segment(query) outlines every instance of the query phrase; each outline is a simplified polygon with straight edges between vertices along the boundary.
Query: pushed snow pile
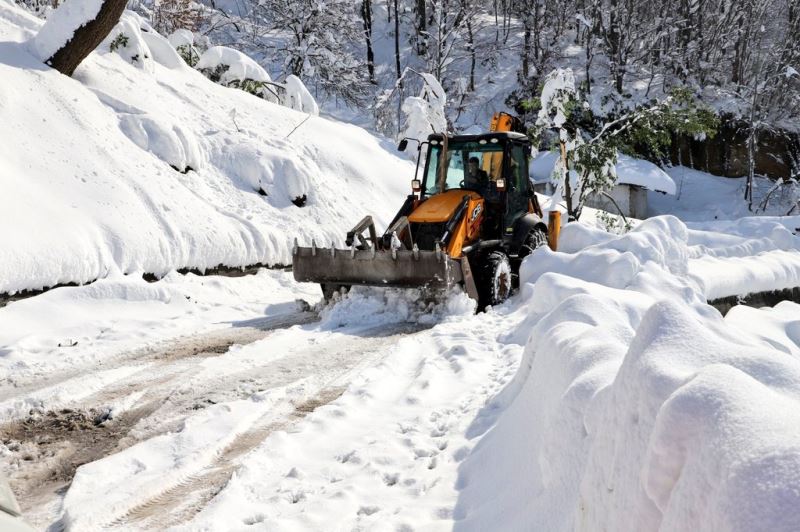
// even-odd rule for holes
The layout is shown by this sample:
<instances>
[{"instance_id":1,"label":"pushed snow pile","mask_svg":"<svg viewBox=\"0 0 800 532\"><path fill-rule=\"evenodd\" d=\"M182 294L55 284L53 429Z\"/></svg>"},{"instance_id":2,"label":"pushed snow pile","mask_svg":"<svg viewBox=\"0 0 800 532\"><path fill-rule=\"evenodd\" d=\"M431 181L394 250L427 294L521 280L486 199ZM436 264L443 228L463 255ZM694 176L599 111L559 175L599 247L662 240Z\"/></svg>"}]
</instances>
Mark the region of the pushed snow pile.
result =
<instances>
[{"instance_id":1,"label":"pushed snow pile","mask_svg":"<svg viewBox=\"0 0 800 532\"><path fill-rule=\"evenodd\" d=\"M475 312L475 302L460 290L455 290L441 299L429 296L418 289L389 289L366 287L354 287L342 297L336 296L333 302L321 310L321 322L324 328L335 328L345 326L368 326L372 327L386 323L407 322L425 324L432 324L446 317L470 315Z\"/></svg>"},{"instance_id":2,"label":"pushed snow pile","mask_svg":"<svg viewBox=\"0 0 800 532\"><path fill-rule=\"evenodd\" d=\"M364 130L306 114L306 101L302 113L265 101L243 91L219 86L191 68L175 65L176 54L167 40L136 16L127 12L117 29L115 51L111 51L113 36L81 64L72 79L45 66L26 44L42 24L13 4L0 3L0 41L5 41L0 56L0 121L4 125L0 147L0 196L6 199L0 218L0 293L45 287L68 282L82 283L106 276L109 271L165 273L173 269L291 263L291 243L296 236L301 242L341 240L347 231L366 214L373 214L379 226L385 225L402 202L413 167ZM243 64L228 60L235 67L227 73L264 78ZM136 67L149 54L153 71Z\"/></svg>"},{"instance_id":3,"label":"pushed snow pile","mask_svg":"<svg viewBox=\"0 0 800 532\"><path fill-rule=\"evenodd\" d=\"M671 215L647 219L628 234L617 236L579 224L570 224L564 227L557 254L545 248L539 251L536 260L524 261L520 275L532 283L547 272L555 271L617 288L641 288L645 291L650 290L644 282L633 283L637 273L649 262L679 276L689 275L687 280L706 301L761 292L800 287L800 240L786 228L787 224L793 225L795 221L763 217L754 217L731 221L687 225Z\"/></svg>"},{"instance_id":4,"label":"pushed snow pile","mask_svg":"<svg viewBox=\"0 0 800 532\"><path fill-rule=\"evenodd\" d=\"M702 303L701 287L687 272L689 232L675 218L648 220L629 233L571 254L538 250L525 261L522 276L524 298L527 316L509 337L526 345L520 371L505 391L509 405L460 469L464 488L456 510L464 530L499 528L522 530L797 530L800 526L800 401L800 336L764 311L747 310L772 327L741 327L738 319L722 319L716 311ZM587 241L587 230L568 227L564 234L567 248L572 237ZM558 264L567 275L542 272L536 262ZM662 242L656 249L647 248L645 242ZM797 305L793 306L795 320L800 318Z\"/></svg>"}]
</instances>

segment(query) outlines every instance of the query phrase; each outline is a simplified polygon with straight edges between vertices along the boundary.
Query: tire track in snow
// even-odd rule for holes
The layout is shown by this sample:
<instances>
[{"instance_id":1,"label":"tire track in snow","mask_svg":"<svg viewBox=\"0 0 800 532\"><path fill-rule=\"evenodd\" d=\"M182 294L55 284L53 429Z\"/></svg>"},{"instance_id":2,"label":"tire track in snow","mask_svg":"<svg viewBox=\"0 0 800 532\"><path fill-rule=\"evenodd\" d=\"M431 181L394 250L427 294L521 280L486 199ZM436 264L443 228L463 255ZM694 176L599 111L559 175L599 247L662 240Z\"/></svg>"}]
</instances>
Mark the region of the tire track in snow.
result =
<instances>
[{"instance_id":1,"label":"tire track in snow","mask_svg":"<svg viewBox=\"0 0 800 532\"><path fill-rule=\"evenodd\" d=\"M105 388L83 403L88 412L90 405L106 404L137 392L141 394L116 418L104 423L97 432L104 444L89 444L89 454L74 463L68 474L55 482L51 475L39 475L36 479L18 476L14 483L33 495L24 509L27 520L41 526L53 522L77 466L104 458L176 428L195 413L193 407L205 397L223 397L223 401L246 398L250 392L232 388L243 378L254 379L263 378L262 386L268 390L311 377L320 385L306 389L302 396L289 397L294 403L284 402L285 407L257 419L214 457L212 464L181 476L177 485L169 486L153 499L130 502L137 507L126 512L127 517L118 517L123 528L132 522L137 529L144 524L160 528L166 512L176 524L185 521L201 510L227 483L236 467L238 458L256 447L273 432L288 427L318 407L336 398L350 381L354 373L375 362L384 348L395 343L399 336L417 332L429 326L402 323L348 331L338 331L301 330L299 341L281 356L264 358L263 365L231 373L220 379L186 382L187 372L202 361L225 357L214 352L228 348L217 341L218 349L200 349L189 339L149 354L152 363L162 361L165 365L155 372L148 370ZM64 434L67 447L76 447L73 442L81 433ZM64 469L56 462L49 470ZM124 418L129 420L122 431L121 422ZM69 461L69 456L62 456L61 463ZM266 354L271 344L263 343ZM269 336L260 330L256 336ZM29 442L37 437L30 435Z\"/></svg>"},{"instance_id":2,"label":"tire track in snow","mask_svg":"<svg viewBox=\"0 0 800 532\"><path fill-rule=\"evenodd\" d=\"M272 413L261 418L247 431L241 434L222 451L212 464L200 471L187 477L183 481L155 497L136 506L110 524L111 527L126 527L149 528L174 526L188 521L219 493L229 481L238 465L237 459L254 449L275 431L285 430L317 409L337 399L346 390L345 386L322 389L313 397L298 404L291 413L278 421Z\"/></svg>"},{"instance_id":3,"label":"tire track in snow","mask_svg":"<svg viewBox=\"0 0 800 532\"><path fill-rule=\"evenodd\" d=\"M0 442L9 452L0 458L0 465L18 496L23 512L34 525L52 521L55 508L52 500L62 498L78 467L130 447L143 439L175 427L155 424L150 430L138 434L133 429L163 408L175 382L184 378L200 360L222 355L234 344L248 344L262 339L277 331L316 321L319 315L310 311L293 314L251 320L239 326L178 338L128 352L112 359L102 370L107 371L133 365L142 367L139 371L129 372L123 377L70 400L58 400L58 390L67 386L76 388L93 374L90 368L78 368L68 376L62 374L43 385L15 388L8 400L9 404L17 398L55 397L45 401L46 409L34 409L17 419L10 418L0 425ZM95 423L95 418L109 415L109 405L135 395L138 391L139 396L112 418Z\"/></svg>"},{"instance_id":4,"label":"tire track in snow","mask_svg":"<svg viewBox=\"0 0 800 532\"><path fill-rule=\"evenodd\" d=\"M56 389L71 381L81 382L88 374L95 374L99 371L108 371L131 365L142 365L141 371L158 371L151 364L162 366L172 361L200 356L207 356L223 354L234 344L246 345L262 339L275 331L298 325L309 324L319 319L317 313L307 311L251 320L242 325L174 338L160 341L148 346L123 352L107 359L78 367L68 372L62 372L50 378L37 377L0 389L0 401L7 402L20 398L34 398L43 394L49 389ZM47 403L47 408L53 410L71 405L67 402ZM74 403L83 403L89 400L82 397ZM114 383L109 383L107 389Z\"/></svg>"},{"instance_id":5,"label":"tire track in snow","mask_svg":"<svg viewBox=\"0 0 800 532\"><path fill-rule=\"evenodd\" d=\"M425 329L430 326L403 323L363 329L345 343L335 337L324 343L317 343L313 337L303 353L286 358L303 367L303 355L317 358L327 358L335 365L328 367L327 380L317 388L293 399L294 406L277 413L270 412L261 417L217 454L212 463L182 477L180 481L162 490L155 496L136 502L126 512L107 523L104 527L125 529L160 528L184 523L202 510L205 505L227 484L238 465L237 459L254 449L274 432L288 428L318 408L335 400L343 393L353 376L376 361L382 349L396 342L399 337ZM309 374L300 373L297 380L301 380ZM318 371L325 370L319 366L311 366Z\"/></svg>"}]
</instances>

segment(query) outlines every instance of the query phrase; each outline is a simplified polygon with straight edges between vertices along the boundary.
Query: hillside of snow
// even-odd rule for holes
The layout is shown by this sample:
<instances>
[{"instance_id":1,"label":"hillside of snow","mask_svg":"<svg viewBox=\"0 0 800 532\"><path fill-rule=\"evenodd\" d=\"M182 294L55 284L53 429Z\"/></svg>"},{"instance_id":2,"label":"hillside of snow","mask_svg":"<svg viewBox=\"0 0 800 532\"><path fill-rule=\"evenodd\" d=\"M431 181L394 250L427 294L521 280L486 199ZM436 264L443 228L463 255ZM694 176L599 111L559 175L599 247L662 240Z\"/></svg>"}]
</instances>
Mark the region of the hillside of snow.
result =
<instances>
[{"instance_id":1,"label":"hillside of snow","mask_svg":"<svg viewBox=\"0 0 800 532\"><path fill-rule=\"evenodd\" d=\"M327 244L343 240L346 231L367 213L374 214L379 225L389 222L407 192L414 166L394 153L394 146L357 127L290 110L241 91L219 86L184 64L161 36L147 35L153 61L148 68L138 68L104 45L85 60L71 79L42 64L30 43L42 22L9 2L0 2L0 121L0 196L6 199L0 218L0 293L39 288L64 283L85 283L115 271L163 274L180 267L207 269L218 265L289 264L293 238ZM299 208L292 201L305 196L305 205Z\"/></svg>"}]
</instances>

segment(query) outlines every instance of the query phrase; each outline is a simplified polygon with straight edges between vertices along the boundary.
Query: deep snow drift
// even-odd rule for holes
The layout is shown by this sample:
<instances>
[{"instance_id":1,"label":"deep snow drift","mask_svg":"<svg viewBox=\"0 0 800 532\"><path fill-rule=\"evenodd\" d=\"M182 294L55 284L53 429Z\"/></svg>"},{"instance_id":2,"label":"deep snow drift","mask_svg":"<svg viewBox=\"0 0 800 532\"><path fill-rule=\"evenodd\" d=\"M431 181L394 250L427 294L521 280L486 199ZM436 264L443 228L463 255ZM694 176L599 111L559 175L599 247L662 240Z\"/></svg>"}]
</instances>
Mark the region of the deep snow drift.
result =
<instances>
[{"instance_id":1,"label":"deep snow drift","mask_svg":"<svg viewBox=\"0 0 800 532\"><path fill-rule=\"evenodd\" d=\"M680 221L669 217L647 220L626 236L606 238L607 243L572 254L538 251L525 261L521 312L527 316L510 337L526 344L520 371L504 393L510 405L460 469L462 481L467 480L456 514L464 517L463 529L480 530L505 522L508 529L591 530L796 530L800 524L800 439L796 429L800 407L800 362L798 346L784 328L788 316L800 318L799 306L786 303L783 317L769 310L742 310L725 319L704 303L700 285L689 274L693 239ZM573 224L563 234L565 249L586 241L585 229ZM741 315L758 316L758 323L769 327L740 327ZM566 275L550 268L555 260L569 266Z\"/></svg>"},{"instance_id":2,"label":"deep snow drift","mask_svg":"<svg viewBox=\"0 0 800 532\"><path fill-rule=\"evenodd\" d=\"M359 128L278 106L236 89L222 88L182 63L163 37L144 31L153 56L151 68L137 68L104 45L85 60L71 80L40 63L29 42L43 23L9 2L0 2L0 121L0 195L6 200L0 215L0 293L96 279L117 271L163 274L180 267L210 268L218 265L289 264L293 237L327 244L340 239L367 212L374 214L379 224L388 222L406 193L414 169L407 160L393 155L393 147ZM305 207L296 207L291 201L306 196Z\"/></svg>"}]
</instances>

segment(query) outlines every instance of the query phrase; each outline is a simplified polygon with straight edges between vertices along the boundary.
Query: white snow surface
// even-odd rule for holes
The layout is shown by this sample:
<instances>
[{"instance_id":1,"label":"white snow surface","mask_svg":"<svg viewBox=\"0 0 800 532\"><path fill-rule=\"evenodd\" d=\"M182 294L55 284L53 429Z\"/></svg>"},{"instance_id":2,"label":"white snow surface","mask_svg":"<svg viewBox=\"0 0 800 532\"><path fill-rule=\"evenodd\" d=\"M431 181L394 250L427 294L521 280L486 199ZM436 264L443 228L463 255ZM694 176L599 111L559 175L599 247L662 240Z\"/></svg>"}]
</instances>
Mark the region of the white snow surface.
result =
<instances>
[{"instance_id":1,"label":"white snow surface","mask_svg":"<svg viewBox=\"0 0 800 532\"><path fill-rule=\"evenodd\" d=\"M282 101L283 105L301 112L304 112L315 116L319 115L319 108L314 98L300 79L294 75L288 75L283 84L285 92L282 97Z\"/></svg>"},{"instance_id":2,"label":"white snow surface","mask_svg":"<svg viewBox=\"0 0 800 532\"><path fill-rule=\"evenodd\" d=\"M153 72L142 71L105 47L88 56L71 79L47 67L24 46L42 23L5 1L0 6L0 79L4 79L0 92L0 196L8 199L0 215L0 293L98 279L113 273L149 272L162 275L178 267L210 268L221 264L236 266L259 263L290 264L292 239L325 244L341 238L367 211L375 216L379 226L386 224L402 202L413 166L395 155L393 146L360 128L301 113L213 83L192 69L161 64L162 54L153 52ZM306 206L297 208L291 201L306 194Z\"/></svg>"},{"instance_id":3,"label":"white snow surface","mask_svg":"<svg viewBox=\"0 0 800 532\"><path fill-rule=\"evenodd\" d=\"M652 191L662 192L671 195L676 194L676 185L670 175L653 163L648 161L631 157L620 153L617 158L616 168L617 183L640 186ZM542 151L531 162L529 171L531 179L535 182L548 182L552 180L554 169L559 157L557 151ZM572 179L575 179L573 171Z\"/></svg>"},{"instance_id":4,"label":"white snow surface","mask_svg":"<svg viewBox=\"0 0 800 532\"><path fill-rule=\"evenodd\" d=\"M558 253L541 248L525 260L521 273L522 290L508 303L479 316L465 294L453 294L439 307L429 307L416 291L358 289L322 310L320 323L280 330L271 336L198 363L177 396L231 374L255 373L306 345L318 359L324 350L365 339L376 347L345 379L318 372L284 386L249 393L188 414L171 429L80 468L59 509L59 523L71 530L95 529L118 523L136 507L204 477L227 446L258 426L275 425L262 442L237 458L233 475L191 520L173 523L178 530L308 529L547 530L796 530L800 523L800 437L796 430L800 408L800 305L785 303L767 310L735 308L726 319L705 303L708 278L698 274L694 265L706 259L727 260L793 254L795 237L774 219L726 222L725 232L692 228L672 216L645 220L621 237L575 223L564 227ZM153 285L132 276L112 278L85 287L63 288L0 309L7 380L56 373L110 359L140 338L163 338L211 319L230 324L232 316L291 313L293 292L314 302L319 292L281 279L289 273L264 271L256 277L226 281L173 274ZM70 405L142 369L124 365L87 373L36 392L12 393L2 406L6 417ZM344 386L343 395L288 423L293 406L332 386ZM432 327L388 343L369 335L407 321ZM111 405L112 411L130 409L137 399L134 395ZM91 321L89 316L103 314L109 323ZM309 358L299 358L297 368L308 367Z\"/></svg>"},{"instance_id":5,"label":"white snow surface","mask_svg":"<svg viewBox=\"0 0 800 532\"><path fill-rule=\"evenodd\" d=\"M267 82L271 81L269 74L254 60L245 54L237 50L223 46L213 46L204 52L194 67L199 70L204 69L214 69L220 66L225 66L229 68L223 73L220 81L225 85L233 81L243 81L248 79L258 82Z\"/></svg>"}]
</instances>

